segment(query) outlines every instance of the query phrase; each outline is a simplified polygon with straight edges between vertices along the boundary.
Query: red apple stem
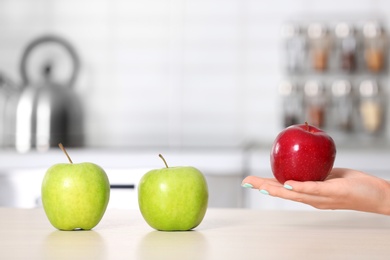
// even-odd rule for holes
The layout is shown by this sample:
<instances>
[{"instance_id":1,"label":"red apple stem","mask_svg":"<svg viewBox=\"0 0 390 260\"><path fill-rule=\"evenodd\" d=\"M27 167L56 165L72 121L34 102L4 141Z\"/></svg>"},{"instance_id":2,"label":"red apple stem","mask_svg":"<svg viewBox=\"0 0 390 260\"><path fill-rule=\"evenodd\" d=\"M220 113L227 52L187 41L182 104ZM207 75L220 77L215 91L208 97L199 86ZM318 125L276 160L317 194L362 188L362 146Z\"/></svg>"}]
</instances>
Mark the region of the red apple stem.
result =
<instances>
[{"instance_id":1,"label":"red apple stem","mask_svg":"<svg viewBox=\"0 0 390 260\"><path fill-rule=\"evenodd\" d=\"M159 156L163 161L167 169L168 168L169 168L167 163L163 156L160 154L159 155Z\"/></svg>"},{"instance_id":2,"label":"red apple stem","mask_svg":"<svg viewBox=\"0 0 390 260\"><path fill-rule=\"evenodd\" d=\"M306 120L305 123L307 131L309 131L309 125Z\"/></svg>"},{"instance_id":3,"label":"red apple stem","mask_svg":"<svg viewBox=\"0 0 390 260\"><path fill-rule=\"evenodd\" d=\"M63 143L59 143L58 145L60 148L65 154L71 164L73 164L73 163L65 148L62 144Z\"/></svg>"}]
</instances>

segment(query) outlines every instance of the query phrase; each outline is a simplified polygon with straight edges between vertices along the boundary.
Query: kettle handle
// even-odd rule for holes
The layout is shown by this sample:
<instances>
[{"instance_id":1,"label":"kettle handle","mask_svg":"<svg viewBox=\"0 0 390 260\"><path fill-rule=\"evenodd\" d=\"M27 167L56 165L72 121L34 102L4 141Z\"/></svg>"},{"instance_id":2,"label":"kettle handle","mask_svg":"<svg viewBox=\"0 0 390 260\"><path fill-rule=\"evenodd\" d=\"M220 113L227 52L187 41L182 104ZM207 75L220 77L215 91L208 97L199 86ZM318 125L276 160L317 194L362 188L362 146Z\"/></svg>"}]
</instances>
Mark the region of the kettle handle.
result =
<instances>
[{"instance_id":1,"label":"kettle handle","mask_svg":"<svg viewBox=\"0 0 390 260\"><path fill-rule=\"evenodd\" d=\"M49 42L53 42L58 44L62 46L67 50L71 57L73 65L73 70L69 79L67 86L72 87L74 84L78 75L80 65L80 61L75 49L69 42L62 38L57 36L51 35L47 35L38 38L29 43L23 53L20 65L20 70L22 78L23 84L26 87L30 82L27 73L27 61L30 54L35 47L41 44Z\"/></svg>"}]
</instances>

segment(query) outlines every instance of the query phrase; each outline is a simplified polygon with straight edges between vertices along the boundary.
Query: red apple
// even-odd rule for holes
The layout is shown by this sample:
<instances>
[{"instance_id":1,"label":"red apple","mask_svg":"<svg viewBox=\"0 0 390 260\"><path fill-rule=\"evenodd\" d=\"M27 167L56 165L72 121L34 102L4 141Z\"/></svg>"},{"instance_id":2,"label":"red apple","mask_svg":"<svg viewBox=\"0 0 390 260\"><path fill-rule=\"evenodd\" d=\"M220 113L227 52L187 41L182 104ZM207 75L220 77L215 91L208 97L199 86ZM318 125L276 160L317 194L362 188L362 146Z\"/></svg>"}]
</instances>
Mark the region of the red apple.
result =
<instances>
[{"instance_id":1,"label":"red apple","mask_svg":"<svg viewBox=\"0 0 390 260\"><path fill-rule=\"evenodd\" d=\"M307 181L323 181L329 174L333 166L336 154L336 148L333 139L325 132L319 129L306 123L305 124L295 125L286 128L277 136L273 144L270 157L272 170L275 177L282 185L286 180Z\"/></svg>"}]
</instances>

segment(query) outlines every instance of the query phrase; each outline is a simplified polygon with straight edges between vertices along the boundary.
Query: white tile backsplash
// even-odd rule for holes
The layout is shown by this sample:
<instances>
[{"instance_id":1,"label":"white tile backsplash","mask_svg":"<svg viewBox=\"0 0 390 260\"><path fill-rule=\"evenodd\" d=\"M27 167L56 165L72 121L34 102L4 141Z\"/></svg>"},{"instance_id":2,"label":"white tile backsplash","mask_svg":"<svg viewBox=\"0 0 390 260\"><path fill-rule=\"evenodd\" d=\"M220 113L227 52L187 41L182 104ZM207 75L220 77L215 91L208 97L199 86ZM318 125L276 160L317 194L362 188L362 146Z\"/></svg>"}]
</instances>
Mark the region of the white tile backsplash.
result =
<instances>
[{"instance_id":1,"label":"white tile backsplash","mask_svg":"<svg viewBox=\"0 0 390 260\"><path fill-rule=\"evenodd\" d=\"M19 63L23 48L35 37L48 33L60 34L74 44L82 60L82 68L75 89L82 97L86 112L86 143L91 146L198 146L202 147L219 146L237 146L250 142L271 142L281 127L279 103L276 88L281 76L279 50L280 45L279 32L282 23L300 14L323 14L329 17L342 13L354 15L380 13L385 16L390 14L389 2L369 0L348 1L322 0L265 1L251 0L103 0L96 1L60 0L41 0L37 1L21 0L1 0L0 8L0 70L20 83Z\"/></svg>"}]
</instances>

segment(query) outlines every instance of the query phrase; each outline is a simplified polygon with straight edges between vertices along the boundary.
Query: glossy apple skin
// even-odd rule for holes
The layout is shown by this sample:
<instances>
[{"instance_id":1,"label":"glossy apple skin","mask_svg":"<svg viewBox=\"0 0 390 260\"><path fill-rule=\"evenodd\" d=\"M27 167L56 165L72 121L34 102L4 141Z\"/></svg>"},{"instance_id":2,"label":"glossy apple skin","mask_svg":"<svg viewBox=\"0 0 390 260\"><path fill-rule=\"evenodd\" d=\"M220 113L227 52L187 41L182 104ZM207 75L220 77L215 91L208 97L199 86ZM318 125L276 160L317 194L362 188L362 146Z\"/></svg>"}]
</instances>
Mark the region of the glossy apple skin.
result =
<instances>
[{"instance_id":1,"label":"glossy apple skin","mask_svg":"<svg viewBox=\"0 0 390 260\"><path fill-rule=\"evenodd\" d=\"M104 170L96 164L90 163L82 163L76 164L65 163L54 165L48 169L43 180L41 190L42 201L45 212L51 224L56 228L60 230L74 230L78 229L89 230L93 228L99 223L103 216L108 205L110 194L110 185L109 180Z\"/></svg>"},{"instance_id":2,"label":"glossy apple skin","mask_svg":"<svg viewBox=\"0 0 390 260\"><path fill-rule=\"evenodd\" d=\"M288 127L281 132L276 138L272 146L270 158L272 171L276 179L283 184L286 180L307 181L323 181L329 175L334 163L336 155L336 147L332 138L325 132L311 125L302 124Z\"/></svg>"},{"instance_id":3,"label":"glossy apple skin","mask_svg":"<svg viewBox=\"0 0 390 260\"><path fill-rule=\"evenodd\" d=\"M141 213L146 222L154 229L162 231L184 231L193 229L199 225L203 219L207 209L208 203L208 189L206 180L202 173L197 168L184 166L182 167L172 167L152 170L146 173L141 179L138 186L138 200Z\"/></svg>"}]
</instances>

